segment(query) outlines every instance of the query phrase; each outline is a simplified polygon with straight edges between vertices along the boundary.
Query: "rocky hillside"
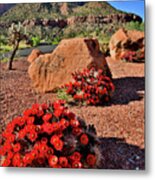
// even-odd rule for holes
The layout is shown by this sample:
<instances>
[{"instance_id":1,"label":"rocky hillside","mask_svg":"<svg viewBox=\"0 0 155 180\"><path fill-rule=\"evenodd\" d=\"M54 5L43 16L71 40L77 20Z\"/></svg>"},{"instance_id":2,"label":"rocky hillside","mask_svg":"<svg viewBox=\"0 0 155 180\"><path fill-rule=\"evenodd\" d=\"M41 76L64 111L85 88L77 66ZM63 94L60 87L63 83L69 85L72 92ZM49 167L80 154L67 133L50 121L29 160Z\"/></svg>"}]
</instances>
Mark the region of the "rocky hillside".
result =
<instances>
[{"instance_id":1,"label":"rocky hillside","mask_svg":"<svg viewBox=\"0 0 155 180\"><path fill-rule=\"evenodd\" d=\"M52 3L36 3L14 4L10 5L12 4L7 5L1 4L0 8L1 12L3 11L8 9L8 11L4 12L1 17L0 22L0 27L3 28L8 28L11 24L12 22L16 22L20 21L24 24L22 25L39 26L37 25L45 26L58 27L63 28L68 25L73 25L79 23L84 23L86 22L90 24L94 24L120 23L124 23L132 21L136 21L141 22L142 20L140 17L134 14L129 14L116 9L106 2L61 2L63 3L54 2Z\"/></svg>"},{"instance_id":2,"label":"rocky hillside","mask_svg":"<svg viewBox=\"0 0 155 180\"><path fill-rule=\"evenodd\" d=\"M71 16L88 16L89 14L94 15L105 15L123 12L119 11L114 8L109 4L106 2L64 2L60 3L56 2L51 2L53 3L33 3L17 4L4 13L3 13L1 17L1 21L9 21L7 22L14 21L22 21L26 19L39 18L49 18L51 19L60 18Z\"/></svg>"},{"instance_id":3,"label":"rocky hillside","mask_svg":"<svg viewBox=\"0 0 155 180\"><path fill-rule=\"evenodd\" d=\"M16 23L21 22L23 29L28 35L30 39L35 36L44 41L50 43L54 44L58 44L61 40L65 38L82 37L97 38L101 44L106 44L106 47L100 49L106 49L107 45L112 34L117 31L121 27L125 27L129 22L129 26L134 26L130 29L137 27L139 28L142 18L134 14L124 12L117 9L113 7L107 2L53 2L51 3L27 3L15 4L11 7L7 7L8 11L4 5L6 11L1 15L0 20L0 36L3 36L4 40L8 35L8 29L13 22ZM134 24L130 25L130 22Z\"/></svg>"}]
</instances>

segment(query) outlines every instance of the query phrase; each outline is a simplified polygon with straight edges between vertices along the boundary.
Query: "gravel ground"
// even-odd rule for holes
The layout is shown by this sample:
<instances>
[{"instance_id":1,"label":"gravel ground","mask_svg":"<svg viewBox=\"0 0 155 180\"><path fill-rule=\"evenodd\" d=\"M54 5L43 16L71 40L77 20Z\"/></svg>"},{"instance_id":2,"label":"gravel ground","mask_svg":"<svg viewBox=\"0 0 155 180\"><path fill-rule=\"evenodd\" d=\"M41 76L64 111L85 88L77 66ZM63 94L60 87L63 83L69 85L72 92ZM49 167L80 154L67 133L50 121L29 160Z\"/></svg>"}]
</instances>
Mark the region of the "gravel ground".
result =
<instances>
[{"instance_id":1,"label":"gravel ground","mask_svg":"<svg viewBox=\"0 0 155 180\"><path fill-rule=\"evenodd\" d=\"M109 169L145 169L144 144L144 96L145 90L144 67L144 63L133 63L115 62L108 58L107 57L107 61L111 70L116 88L115 92L113 96L112 101L110 105L105 107L98 106L82 107L76 106L70 107L72 111L79 115L82 118L89 124L94 124L96 128L98 136L100 137L102 142L101 146L103 157L102 168ZM48 100L52 100L52 101L56 99L56 95L52 94L36 94L34 90L31 85L31 82L29 78L27 73L28 63L25 59L20 59L19 61L15 61L14 64L15 69L11 71L6 71L5 68L6 64L0 64L0 133L8 121L13 117L20 114L27 107L36 102L45 102Z\"/></svg>"}]
</instances>

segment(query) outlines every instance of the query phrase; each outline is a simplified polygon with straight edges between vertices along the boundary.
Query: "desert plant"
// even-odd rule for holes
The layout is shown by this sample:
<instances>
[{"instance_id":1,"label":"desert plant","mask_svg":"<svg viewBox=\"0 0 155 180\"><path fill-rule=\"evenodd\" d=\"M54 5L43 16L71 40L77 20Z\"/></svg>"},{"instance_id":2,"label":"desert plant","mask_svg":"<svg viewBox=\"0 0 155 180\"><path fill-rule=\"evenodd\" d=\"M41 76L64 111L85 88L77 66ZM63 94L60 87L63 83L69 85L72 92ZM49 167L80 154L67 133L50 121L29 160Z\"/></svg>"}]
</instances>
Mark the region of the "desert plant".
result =
<instances>
[{"instance_id":1,"label":"desert plant","mask_svg":"<svg viewBox=\"0 0 155 180\"><path fill-rule=\"evenodd\" d=\"M12 63L17 51L18 50L20 41L28 39L27 38L27 37L24 31L23 30L23 26L22 28L21 23L17 24L19 25L12 24L10 28L9 29L9 38L10 36L9 40L12 45L13 45L13 49L12 53L8 62L8 66L7 69L10 70L12 69Z\"/></svg>"},{"instance_id":2,"label":"desert plant","mask_svg":"<svg viewBox=\"0 0 155 180\"><path fill-rule=\"evenodd\" d=\"M39 36L34 36L31 38L32 46L38 46L41 40L40 40Z\"/></svg>"},{"instance_id":3,"label":"desert plant","mask_svg":"<svg viewBox=\"0 0 155 180\"><path fill-rule=\"evenodd\" d=\"M101 156L98 144L99 143L94 126L88 125L82 120L73 113L65 106L64 101L60 100L52 103L46 104L34 104L31 109L26 109L22 115L13 119L10 123L7 124L6 128L2 134L1 144L3 145L0 148L1 162L2 166L25 167L40 167L63 168L96 168L100 166Z\"/></svg>"},{"instance_id":4,"label":"desert plant","mask_svg":"<svg viewBox=\"0 0 155 180\"><path fill-rule=\"evenodd\" d=\"M132 21L130 22L125 24L125 29L130 30L135 30L144 31L145 25L143 21L142 23L135 21L137 22Z\"/></svg>"},{"instance_id":5,"label":"desert plant","mask_svg":"<svg viewBox=\"0 0 155 180\"><path fill-rule=\"evenodd\" d=\"M145 56L144 52L138 51L127 51L123 53L121 57L121 60L128 62L142 62L144 60Z\"/></svg>"},{"instance_id":6,"label":"desert plant","mask_svg":"<svg viewBox=\"0 0 155 180\"><path fill-rule=\"evenodd\" d=\"M85 69L81 72L79 72L79 71L72 74L73 77L73 81L69 83L64 85L62 88L64 88L67 94L71 95L75 102L75 103L87 105L95 105L108 103L114 90L114 86L110 78L106 76L105 75L102 69L96 70L94 69L96 68L93 68L89 69Z\"/></svg>"},{"instance_id":7,"label":"desert plant","mask_svg":"<svg viewBox=\"0 0 155 180\"><path fill-rule=\"evenodd\" d=\"M63 88L59 88L57 91L57 95L58 99L65 100L68 104L68 102L72 102L73 100L72 96L68 94L67 93Z\"/></svg>"},{"instance_id":8,"label":"desert plant","mask_svg":"<svg viewBox=\"0 0 155 180\"><path fill-rule=\"evenodd\" d=\"M8 40L4 35L0 35L0 47L4 45L7 45L8 41Z\"/></svg>"},{"instance_id":9,"label":"desert plant","mask_svg":"<svg viewBox=\"0 0 155 180\"><path fill-rule=\"evenodd\" d=\"M54 37L52 41L52 45L58 45L61 40L62 39L58 36Z\"/></svg>"}]
</instances>

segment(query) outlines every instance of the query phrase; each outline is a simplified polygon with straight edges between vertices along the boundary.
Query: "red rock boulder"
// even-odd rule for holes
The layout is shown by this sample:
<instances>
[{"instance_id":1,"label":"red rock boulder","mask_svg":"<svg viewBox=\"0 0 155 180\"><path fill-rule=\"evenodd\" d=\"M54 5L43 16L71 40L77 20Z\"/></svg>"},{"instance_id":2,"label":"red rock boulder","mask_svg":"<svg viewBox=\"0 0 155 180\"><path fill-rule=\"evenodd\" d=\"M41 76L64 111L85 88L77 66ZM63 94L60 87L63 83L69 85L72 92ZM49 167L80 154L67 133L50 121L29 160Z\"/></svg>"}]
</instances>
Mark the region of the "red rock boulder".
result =
<instances>
[{"instance_id":1,"label":"red rock boulder","mask_svg":"<svg viewBox=\"0 0 155 180\"><path fill-rule=\"evenodd\" d=\"M106 62L104 55L100 52L99 48L99 44L97 40L93 39L79 38L76 38L72 39L66 39L62 40L55 50L50 54L47 54L41 55L33 61L29 67L28 72L31 79L35 88L38 92L49 92L62 85L69 82L72 78L71 73L78 70L82 70L84 68L88 68L93 66L97 69L101 68L102 69L103 69L106 75L111 76L111 74Z\"/></svg>"},{"instance_id":2,"label":"red rock boulder","mask_svg":"<svg viewBox=\"0 0 155 180\"><path fill-rule=\"evenodd\" d=\"M120 60L123 54L125 54L125 52L132 51L140 51L143 55L144 53L145 46L144 43L144 32L139 31L135 30L125 30L121 28L111 37L109 44L110 54L112 58L112 59L116 60Z\"/></svg>"},{"instance_id":3,"label":"red rock boulder","mask_svg":"<svg viewBox=\"0 0 155 180\"><path fill-rule=\"evenodd\" d=\"M38 49L33 49L30 55L28 56L27 61L31 63L38 57L42 54L44 54Z\"/></svg>"}]
</instances>

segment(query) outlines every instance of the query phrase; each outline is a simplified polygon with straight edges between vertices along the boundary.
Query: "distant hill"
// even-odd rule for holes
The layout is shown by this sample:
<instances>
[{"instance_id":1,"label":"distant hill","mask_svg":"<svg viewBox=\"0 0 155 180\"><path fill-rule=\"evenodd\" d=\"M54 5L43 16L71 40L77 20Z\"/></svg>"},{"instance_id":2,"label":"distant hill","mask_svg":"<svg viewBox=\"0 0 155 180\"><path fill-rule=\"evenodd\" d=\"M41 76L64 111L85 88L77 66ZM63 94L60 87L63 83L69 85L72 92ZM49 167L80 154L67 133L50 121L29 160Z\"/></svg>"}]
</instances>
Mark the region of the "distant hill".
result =
<instances>
[{"instance_id":1,"label":"distant hill","mask_svg":"<svg viewBox=\"0 0 155 180\"><path fill-rule=\"evenodd\" d=\"M92 15L105 15L119 13L125 13L116 9L106 2L57 2L53 2L51 3L35 3L7 4L8 5L1 4L0 8L1 16L1 22L3 22L24 21L25 19L40 18L45 18L49 19L62 18L72 16L86 16L91 14Z\"/></svg>"},{"instance_id":2,"label":"distant hill","mask_svg":"<svg viewBox=\"0 0 155 180\"><path fill-rule=\"evenodd\" d=\"M111 37L119 28L136 29L144 29L144 24L141 17L135 14L124 12L111 6L109 3L104 1L105 2L60 2L38 3L31 3L9 4L0 4L0 37L4 43L7 43L9 39L9 33L8 29L11 27L12 23L21 25L22 29L28 36L31 43L32 39L40 39L44 42L55 45L59 43L62 39L67 38L81 37L94 38L98 39L101 49L104 53L108 54L108 44Z\"/></svg>"},{"instance_id":3,"label":"distant hill","mask_svg":"<svg viewBox=\"0 0 155 180\"><path fill-rule=\"evenodd\" d=\"M93 15L97 16L98 15L107 15L119 13L123 13L122 11L118 10L113 7L107 2L87 2L89 3L85 3L83 6L79 6L76 8L74 10L75 15L81 15L86 16L90 14Z\"/></svg>"}]
</instances>

